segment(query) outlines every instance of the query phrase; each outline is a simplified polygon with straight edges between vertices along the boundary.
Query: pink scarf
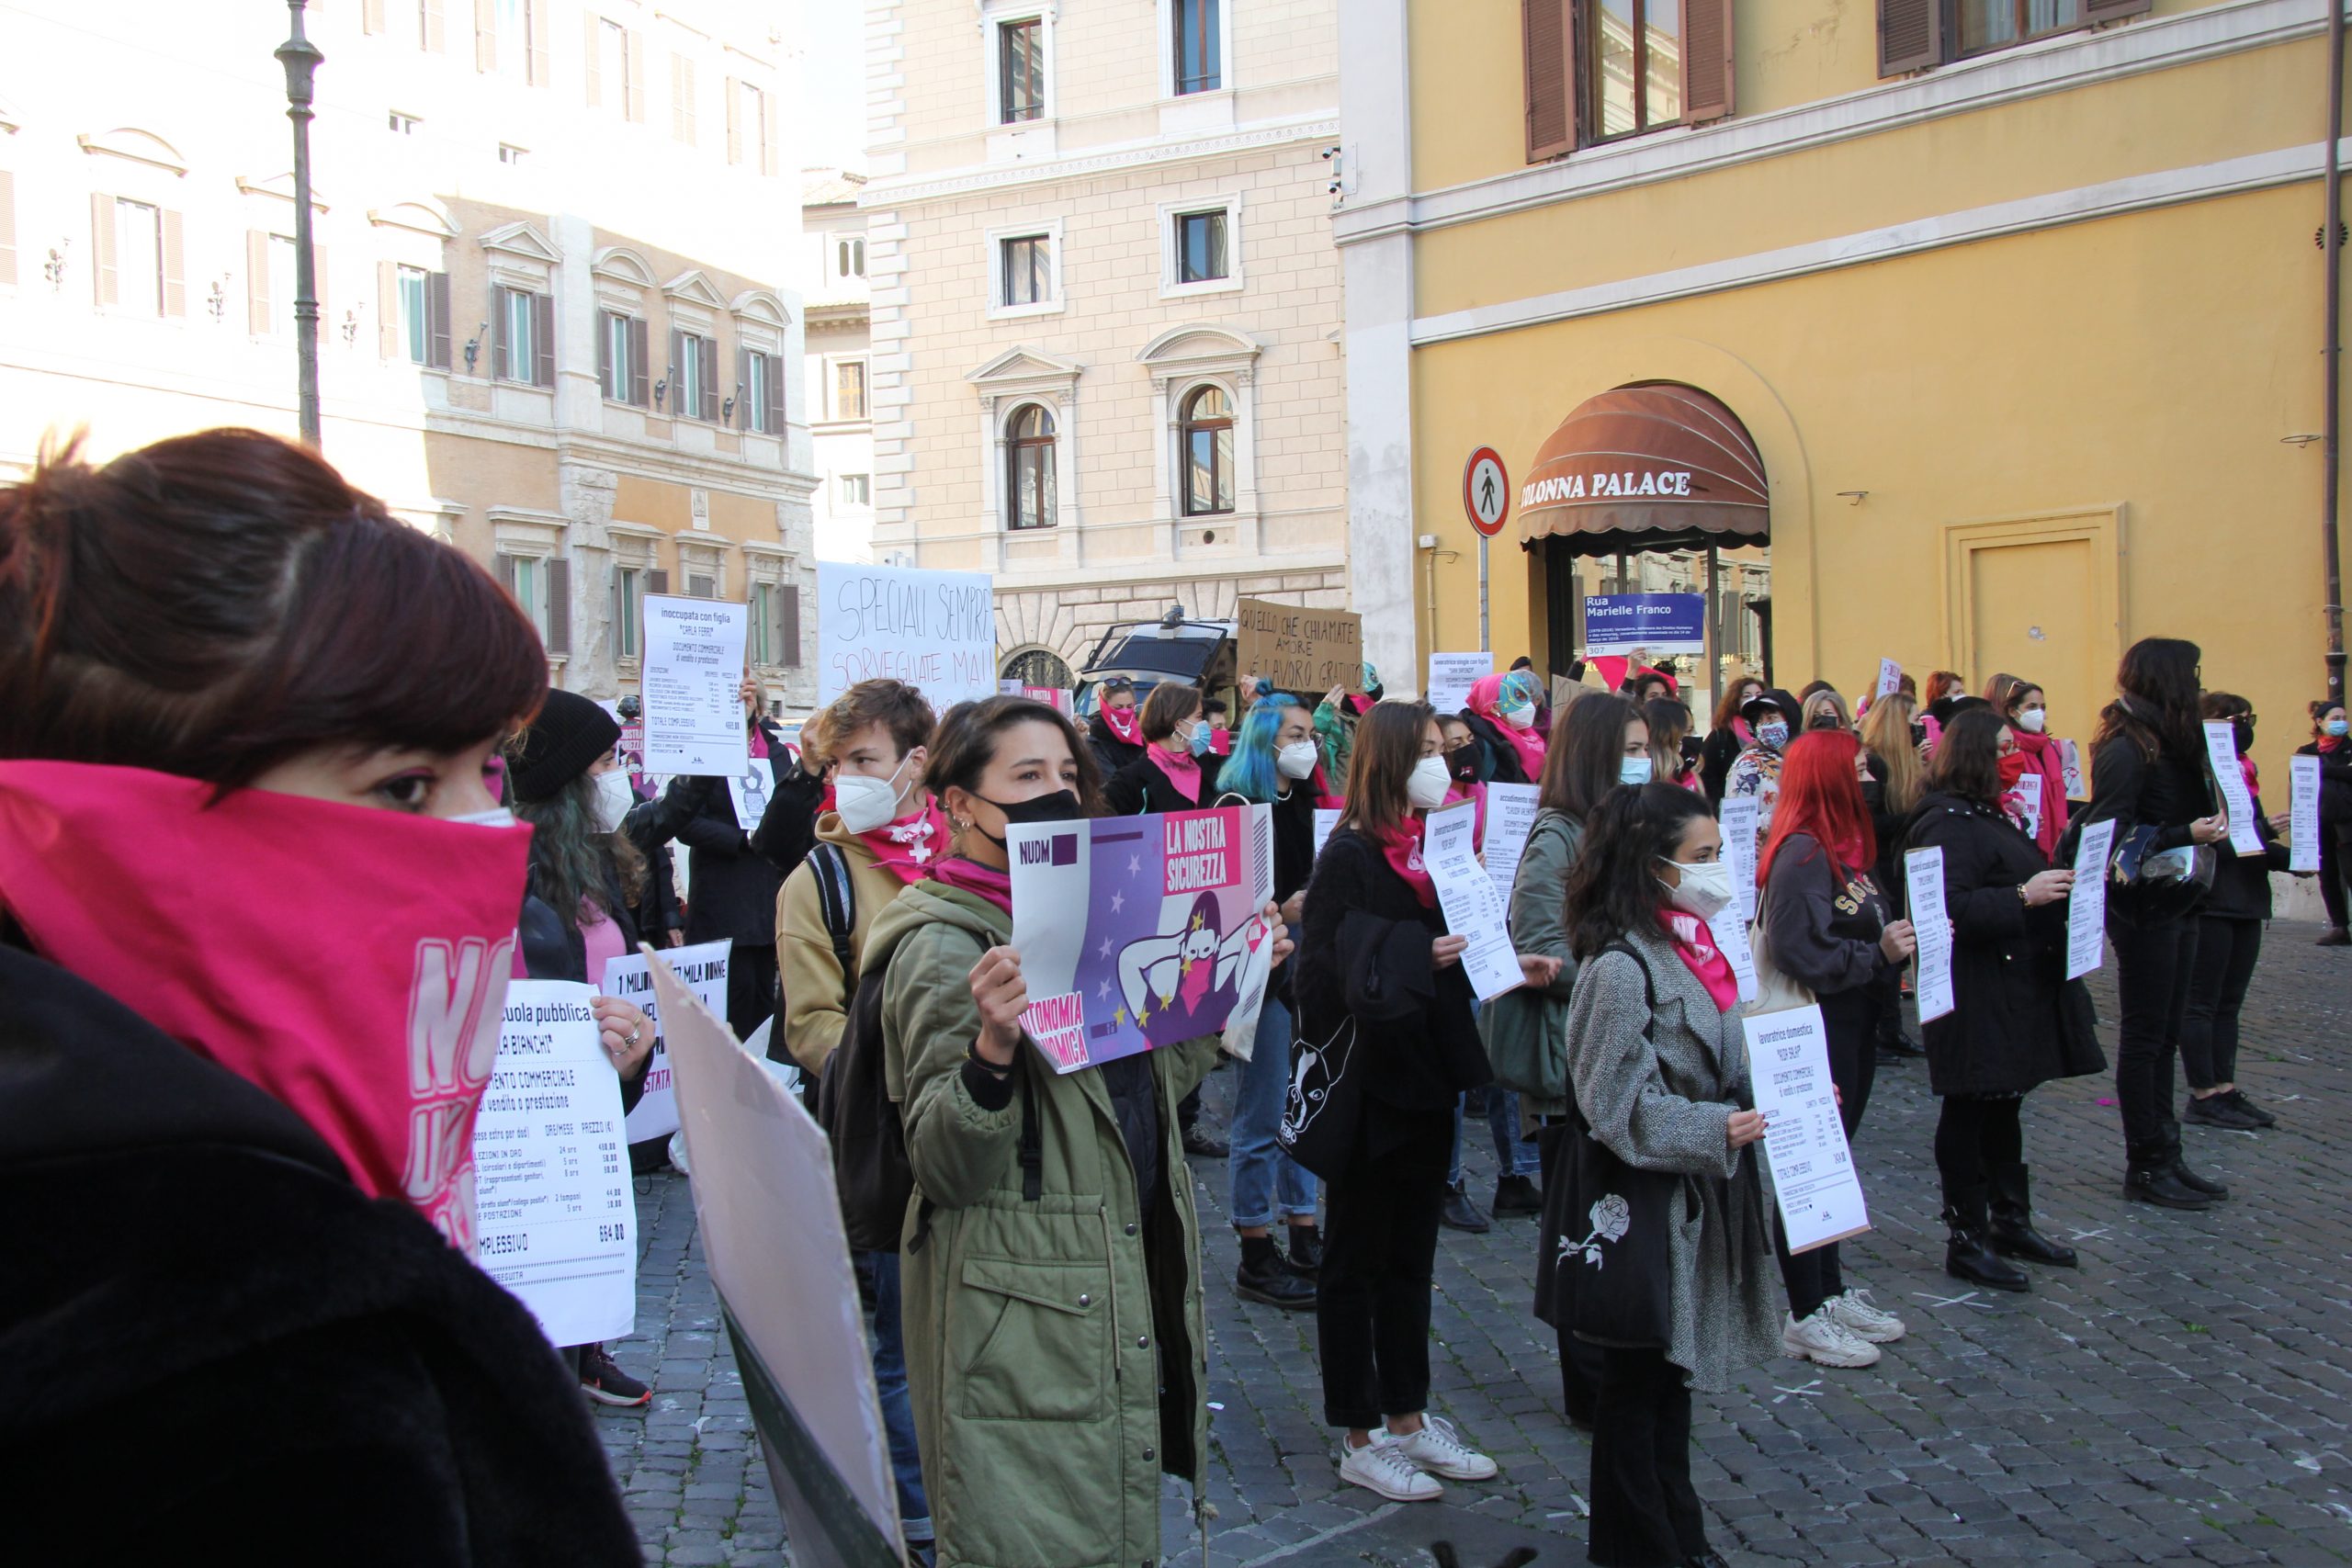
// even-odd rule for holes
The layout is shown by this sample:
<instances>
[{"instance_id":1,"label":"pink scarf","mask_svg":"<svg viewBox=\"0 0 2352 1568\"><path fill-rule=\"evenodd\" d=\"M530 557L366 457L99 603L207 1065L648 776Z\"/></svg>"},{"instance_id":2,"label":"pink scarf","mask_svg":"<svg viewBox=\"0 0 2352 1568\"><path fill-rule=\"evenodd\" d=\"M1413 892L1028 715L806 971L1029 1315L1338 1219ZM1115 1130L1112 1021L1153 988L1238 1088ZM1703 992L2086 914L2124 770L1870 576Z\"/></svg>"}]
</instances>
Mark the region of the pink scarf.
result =
<instances>
[{"instance_id":1,"label":"pink scarf","mask_svg":"<svg viewBox=\"0 0 2352 1568\"><path fill-rule=\"evenodd\" d=\"M1139 716L1136 710L1105 707L1100 710L1099 716L1114 738L1127 744L1140 744Z\"/></svg>"},{"instance_id":2,"label":"pink scarf","mask_svg":"<svg viewBox=\"0 0 2352 1568\"><path fill-rule=\"evenodd\" d=\"M1472 684L1469 698L1469 710L1489 720L1514 749L1526 777L1532 782L1541 780L1546 751L1545 741L1532 729L1522 730L1511 727L1499 712L1499 695L1508 672L1491 674Z\"/></svg>"},{"instance_id":3,"label":"pink scarf","mask_svg":"<svg viewBox=\"0 0 2352 1568\"><path fill-rule=\"evenodd\" d=\"M881 865L898 876L903 884L911 885L923 880L949 840L948 825L943 809L926 794L922 808L878 829L857 835Z\"/></svg>"},{"instance_id":4,"label":"pink scarf","mask_svg":"<svg viewBox=\"0 0 2352 1568\"><path fill-rule=\"evenodd\" d=\"M530 829L449 822L247 788L213 803L210 784L147 770L46 761L0 761L0 898L42 956L120 1001L191 1051L250 1081L295 1111L335 1152L362 1192L410 1202L461 1250L475 1245L472 1128L494 1064L526 876Z\"/></svg>"},{"instance_id":5,"label":"pink scarf","mask_svg":"<svg viewBox=\"0 0 2352 1568\"><path fill-rule=\"evenodd\" d=\"M1421 858L1424 823L1419 817L1410 817L1401 825L1386 831L1369 834L1379 845L1388 866L1409 886L1422 908L1435 908L1437 901L1433 881Z\"/></svg>"},{"instance_id":6,"label":"pink scarf","mask_svg":"<svg viewBox=\"0 0 2352 1568\"><path fill-rule=\"evenodd\" d=\"M1661 922L1672 939L1677 953L1707 990L1719 1011L1728 1012L1738 1004L1737 981L1726 958L1718 950L1708 923L1679 909L1668 908L1661 911Z\"/></svg>"},{"instance_id":7,"label":"pink scarf","mask_svg":"<svg viewBox=\"0 0 2352 1568\"><path fill-rule=\"evenodd\" d=\"M1188 752L1182 753L1171 751L1159 742L1151 742L1147 749L1147 757L1187 803L1198 803L1202 790L1202 771L1199 762Z\"/></svg>"},{"instance_id":8,"label":"pink scarf","mask_svg":"<svg viewBox=\"0 0 2352 1568\"><path fill-rule=\"evenodd\" d=\"M756 723L749 726L749 756L754 759L765 759L769 754L769 747L763 729Z\"/></svg>"},{"instance_id":9,"label":"pink scarf","mask_svg":"<svg viewBox=\"0 0 2352 1568\"><path fill-rule=\"evenodd\" d=\"M930 872L931 878L943 884L978 896L1010 915L1012 904L1009 871L989 867L962 856L951 855L934 863Z\"/></svg>"},{"instance_id":10,"label":"pink scarf","mask_svg":"<svg viewBox=\"0 0 2352 1568\"><path fill-rule=\"evenodd\" d=\"M2248 756L2241 755L2238 760L2249 796L2258 796L2257 769L2252 759Z\"/></svg>"}]
</instances>

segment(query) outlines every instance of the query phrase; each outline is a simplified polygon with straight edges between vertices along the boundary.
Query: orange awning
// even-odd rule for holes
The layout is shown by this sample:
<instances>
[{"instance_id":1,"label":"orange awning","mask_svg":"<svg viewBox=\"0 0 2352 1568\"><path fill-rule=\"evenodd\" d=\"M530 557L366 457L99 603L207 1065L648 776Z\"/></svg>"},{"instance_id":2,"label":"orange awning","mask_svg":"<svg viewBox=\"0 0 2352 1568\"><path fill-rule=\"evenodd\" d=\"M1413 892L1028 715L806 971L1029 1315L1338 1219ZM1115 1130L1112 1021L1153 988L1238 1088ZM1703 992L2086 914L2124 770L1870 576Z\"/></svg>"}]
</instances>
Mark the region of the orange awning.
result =
<instances>
[{"instance_id":1,"label":"orange awning","mask_svg":"<svg viewBox=\"0 0 2352 1568\"><path fill-rule=\"evenodd\" d=\"M1617 388L1589 399L1568 416L1541 447L1521 488L1518 514L1521 545L1556 536L1576 555L1594 555L1688 547L1717 536L1724 546L1769 544L1770 517L1767 481L1759 452L1736 416L1712 396L1679 383L1649 383Z\"/></svg>"}]
</instances>

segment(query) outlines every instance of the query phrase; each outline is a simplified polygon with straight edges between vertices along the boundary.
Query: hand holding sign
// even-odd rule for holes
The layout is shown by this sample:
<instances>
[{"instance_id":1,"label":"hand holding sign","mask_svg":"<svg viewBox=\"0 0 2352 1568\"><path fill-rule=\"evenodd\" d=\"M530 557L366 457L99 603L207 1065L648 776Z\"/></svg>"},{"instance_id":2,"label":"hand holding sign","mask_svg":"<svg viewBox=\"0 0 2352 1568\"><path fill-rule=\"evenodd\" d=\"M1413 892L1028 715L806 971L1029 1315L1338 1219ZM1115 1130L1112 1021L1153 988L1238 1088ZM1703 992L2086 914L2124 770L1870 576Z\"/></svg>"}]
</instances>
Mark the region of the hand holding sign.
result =
<instances>
[{"instance_id":1,"label":"hand holding sign","mask_svg":"<svg viewBox=\"0 0 2352 1568\"><path fill-rule=\"evenodd\" d=\"M992 1066L1010 1068L1020 1042L1022 1015L1028 1005L1027 985L1022 974L1020 954L1013 947L1001 945L989 948L969 973L968 983L984 1021L975 1050Z\"/></svg>"}]
</instances>

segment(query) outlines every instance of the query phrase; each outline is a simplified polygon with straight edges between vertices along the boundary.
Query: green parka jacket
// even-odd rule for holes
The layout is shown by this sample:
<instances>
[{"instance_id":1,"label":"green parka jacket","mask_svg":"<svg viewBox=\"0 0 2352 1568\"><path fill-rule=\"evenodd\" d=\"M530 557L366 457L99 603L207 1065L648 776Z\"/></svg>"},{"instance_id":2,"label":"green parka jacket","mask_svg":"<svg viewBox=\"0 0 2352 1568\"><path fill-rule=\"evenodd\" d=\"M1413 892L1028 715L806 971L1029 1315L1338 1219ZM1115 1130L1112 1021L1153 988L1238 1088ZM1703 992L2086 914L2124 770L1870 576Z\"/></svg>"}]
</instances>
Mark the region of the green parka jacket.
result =
<instances>
[{"instance_id":1,"label":"green parka jacket","mask_svg":"<svg viewBox=\"0 0 2352 1568\"><path fill-rule=\"evenodd\" d=\"M1153 1052L1167 1196L1151 1225L1143 1224L1132 1167L1099 1072L1056 1076L1028 1046L1016 1060L1026 1085L1001 1111L983 1109L967 1091L962 1070L981 1021L967 976L987 948L1011 941L1011 916L971 893L930 881L907 887L876 919L866 942L865 974L882 974L887 1087L900 1107L917 1191L902 1238L904 1352L941 1568L1148 1568L1160 1561L1160 1472L1203 1484L1206 1447L1205 1345L1196 1216L1174 1106L1214 1064L1214 1036ZM1026 1201L1019 1150L1024 1101L1033 1100L1041 1123L1040 1195Z\"/></svg>"},{"instance_id":2,"label":"green parka jacket","mask_svg":"<svg viewBox=\"0 0 2352 1568\"><path fill-rule=\"evenodd\" d=\"M1478 1022L1498 1082L1520 1093L1523 1134L1542 1116L1565 1116L1571 1107L1566 1024L1577 964L1569 947L1566 925L1565 886L1586 836L1583 823L1554 809L1538 812L1518 865L1508 908L1509 927L1515 953L1560 958L1561 969L1548 985L1508 991L1482 1007Z\"/></svg>"}]
</instances>

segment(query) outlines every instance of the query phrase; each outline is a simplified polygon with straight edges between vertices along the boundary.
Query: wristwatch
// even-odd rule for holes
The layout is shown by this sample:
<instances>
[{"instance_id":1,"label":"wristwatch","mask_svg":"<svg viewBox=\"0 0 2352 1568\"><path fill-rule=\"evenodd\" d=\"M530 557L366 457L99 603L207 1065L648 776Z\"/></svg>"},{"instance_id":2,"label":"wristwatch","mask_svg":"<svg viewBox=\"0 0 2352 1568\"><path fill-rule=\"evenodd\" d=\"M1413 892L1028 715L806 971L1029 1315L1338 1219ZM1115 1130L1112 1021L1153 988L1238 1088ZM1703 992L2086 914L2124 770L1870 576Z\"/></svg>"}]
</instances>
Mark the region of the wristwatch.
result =
<instances>
[{"instance_id":1,"label":"wristwatch","mask_svg":"<svg viewBox=\"0 0 2352 1568\"><path fill-rule=\"evenodd\" d=\"M2028 891L2030 884L2022 882L2015 886L2021 904L2030 907L2030 903Z\"/></svg>"}]
</instances>

